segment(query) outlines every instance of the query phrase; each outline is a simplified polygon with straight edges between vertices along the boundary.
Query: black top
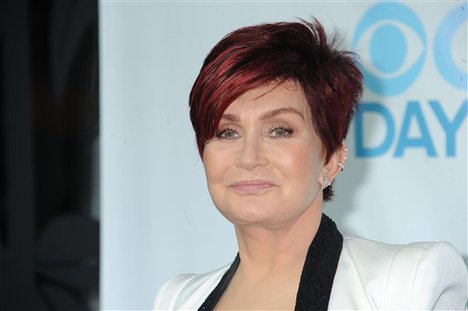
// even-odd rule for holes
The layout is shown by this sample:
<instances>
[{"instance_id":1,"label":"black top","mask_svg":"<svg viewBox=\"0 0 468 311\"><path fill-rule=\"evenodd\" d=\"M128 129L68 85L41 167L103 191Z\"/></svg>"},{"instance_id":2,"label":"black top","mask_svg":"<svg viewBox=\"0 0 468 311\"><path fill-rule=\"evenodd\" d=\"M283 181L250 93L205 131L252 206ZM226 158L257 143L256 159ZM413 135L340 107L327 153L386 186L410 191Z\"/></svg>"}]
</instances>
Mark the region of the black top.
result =
<instances>
[{"instance_id":1,"label":"black top","mask_svg":"<svg viewBox=\"0 0 468 311\"><path fill-rule=\"evenodd\" d=\"M296 298L295 310L327 310L334 278L342 248L343 242L343 237L332 220L323 213L319 228L314 239L309 247L301 275L299 286ZM213 310L222 295L229 284L239 265L240 261L239 253L230 267L223 276L219 283L206 299L198 310Z\"/></svg>"}]
</instances>

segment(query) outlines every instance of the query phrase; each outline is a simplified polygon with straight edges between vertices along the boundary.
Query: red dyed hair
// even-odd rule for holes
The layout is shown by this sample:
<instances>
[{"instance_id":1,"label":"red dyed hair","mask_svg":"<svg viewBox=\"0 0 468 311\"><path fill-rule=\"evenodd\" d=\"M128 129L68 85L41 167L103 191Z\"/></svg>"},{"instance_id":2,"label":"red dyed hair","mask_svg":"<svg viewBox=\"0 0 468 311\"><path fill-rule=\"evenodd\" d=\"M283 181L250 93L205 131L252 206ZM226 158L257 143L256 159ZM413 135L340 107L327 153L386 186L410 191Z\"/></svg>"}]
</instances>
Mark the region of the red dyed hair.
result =
<instances>
[{"instance_id":1,"label":"red dyed hair","mask_svg":"<svg viewBox=\"0 0 468 311\"><path fill-rule=\"evenodd\" d=\"M354 54L336 49L336 37L329 43L323 26L316 20L311 23L301 20L301 22L287 22L257 25L238 29L224 37L210 52L206 58L191 91L189 100L191 121L195 131L199 153L203 157L204 146L216 133L219 122L226 108L238 97L247 91L276 81L281 82L291 80L297 82L302 88L309 105L314 127L324 146L326 162L340 146L345 138L356 107L362 92L362 76L355 63ZM330 200L333 194L332 187L324 189L324 200Z\"/></svg>"}]
</instances>

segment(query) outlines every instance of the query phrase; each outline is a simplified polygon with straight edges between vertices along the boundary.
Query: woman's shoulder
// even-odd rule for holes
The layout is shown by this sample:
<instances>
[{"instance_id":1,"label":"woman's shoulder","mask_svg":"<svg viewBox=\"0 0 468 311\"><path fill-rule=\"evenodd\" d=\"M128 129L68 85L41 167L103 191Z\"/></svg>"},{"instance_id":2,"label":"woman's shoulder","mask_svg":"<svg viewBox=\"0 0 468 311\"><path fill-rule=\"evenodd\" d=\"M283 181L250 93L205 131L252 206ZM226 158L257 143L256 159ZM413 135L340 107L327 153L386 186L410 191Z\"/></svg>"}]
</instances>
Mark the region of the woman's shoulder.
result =
<instances>
[{"instance_id":1,"label":"woman's shoulder","mask_svg":"<svg viewBox=\"0 0 468 311\"><path fill-rule=\"evenodd\" d=\"M154 303L154 310L167 310L196 309L206 298L217 285L229 267L228 265L207 273L201 274L183 274L177 275L171 278L162 285L157 294Z\"/></svg>"},{"instance_id":2,"label":"woman's shoulder","mask_svg":"<svg viewBox=\"0 0 468 311\"><path fill-rule=\"evenodd\" d=\"M356 237L345 236L343 244L343 256L346 256L353 261L356 267L361 267L368 272L373 263L377 266L376 268L382 269L382 265L386 267L386 271L390 272L395 271L412 270L418 268L418 273L421 273L420 269L427 266L447 266L445 270L439 267L438 271L446 271L454 269L459 270L466 275L467 270L463 260L460 254L450 243L443 241L416 242L407 244L396 244L384 243Z\"/></svg>"},{"instance_id":3,"label":"woman's shoulder","mask_svg":"<svg viewBox=\"0 0 468 311\"><path fill-rule=\"evenodd\" d=\"M468 284L467 270L462 258L456 249L447 242L420 242L408 244L389 244L353 237L345 237L339 267L337 273L339 279L343 276L347 279L352 278L353 273L356 277L355 283L361 293L369 303L369 307L397 309L405 308L426 309L442 308L453 309L464 309L467 300Z\"/></svg>"},{"instance_id":4,"label":"woman's shoulder","mask_svg":"<svg viewBox=\"0 0 468 311\"><path fill-rule=\"evenodd\" d=\"M380 262L399 260L403 260L406 262L422 259L421 257L427 256L432 259L439 259L440 256L449 257L456 261L463 261L459 253L450 243L443 241L434 242L436 241L417 242L406 244L395 244L385 243L367 239L350 236L344 236L343 245L343 250L356 259L369 259L376 260Z\"/></svg>"}]
</instances>

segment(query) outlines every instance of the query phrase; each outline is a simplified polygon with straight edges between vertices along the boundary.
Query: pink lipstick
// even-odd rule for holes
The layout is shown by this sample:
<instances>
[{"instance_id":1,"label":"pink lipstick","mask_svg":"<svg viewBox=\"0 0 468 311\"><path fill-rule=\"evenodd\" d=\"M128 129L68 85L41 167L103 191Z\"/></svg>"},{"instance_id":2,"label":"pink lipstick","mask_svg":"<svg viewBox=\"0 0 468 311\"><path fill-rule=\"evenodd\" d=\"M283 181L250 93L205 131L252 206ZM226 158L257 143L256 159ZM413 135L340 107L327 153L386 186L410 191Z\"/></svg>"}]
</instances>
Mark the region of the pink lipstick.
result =
<instances>
[{"instance_id":1,"label":"pink lipstick","mask_svg":"<svg viewBox=\"0 0 468 311\"><path fill-rule=\"evenodd\" d=\"M245 180L237 182L234 183L229 186L237 192L237 193L245 195L253 195L260 194L277 185L267 180L262 180L256 179L254 180Z\"/></svg>"}]
</instances>

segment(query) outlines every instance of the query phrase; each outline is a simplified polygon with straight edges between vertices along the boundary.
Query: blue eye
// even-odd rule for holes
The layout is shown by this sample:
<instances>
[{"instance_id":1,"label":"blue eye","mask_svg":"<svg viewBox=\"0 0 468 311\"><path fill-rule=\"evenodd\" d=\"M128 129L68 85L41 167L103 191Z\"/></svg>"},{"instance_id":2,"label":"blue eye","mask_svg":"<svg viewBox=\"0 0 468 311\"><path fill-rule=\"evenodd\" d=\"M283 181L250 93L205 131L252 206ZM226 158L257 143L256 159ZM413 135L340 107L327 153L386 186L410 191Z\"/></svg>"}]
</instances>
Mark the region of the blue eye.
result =
<instances>
[{"instance_id":1,"label":"blue eye","mask_svg":"<svg viewBox=\"0 0 468 311\"><path fill-rule=\"evenodd\" d=\"M239 136L237 132L233 129L229 128L225 128L217 132L216 137L220 139L224 139L231 140L236 138Z\"/></svg>"},{"instance_id":2,"label":"blue eye","mask_svg":"<svg viewBox=\"0 0 468 311\"><path fill-rule=\"evenodd\" d=\"M292 136L294 134L294 130L292 128L282 127L284 126L280 126L273 128L270 132L271 136L275 138L284 138Z\"/></svg>"}]
</instances>

